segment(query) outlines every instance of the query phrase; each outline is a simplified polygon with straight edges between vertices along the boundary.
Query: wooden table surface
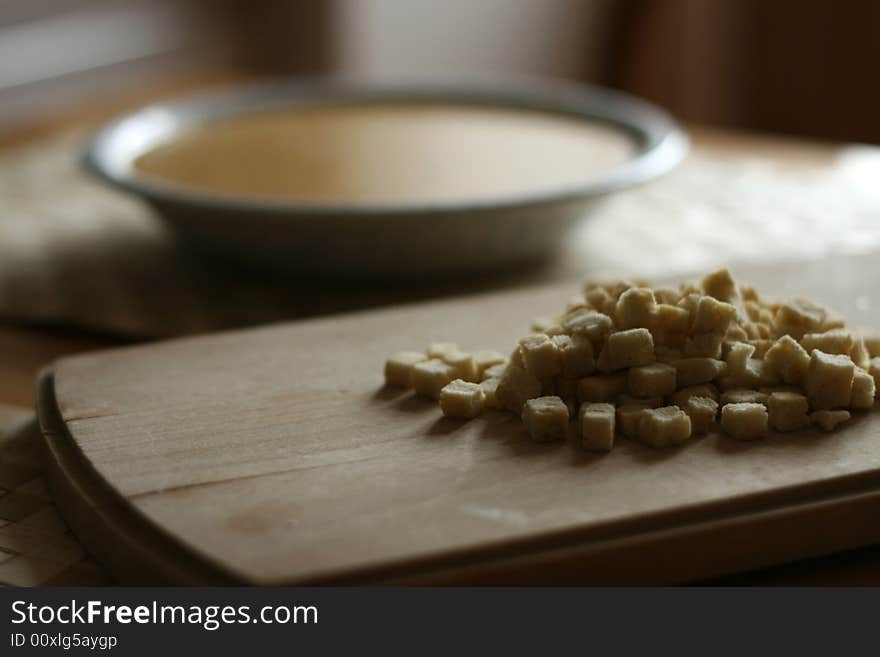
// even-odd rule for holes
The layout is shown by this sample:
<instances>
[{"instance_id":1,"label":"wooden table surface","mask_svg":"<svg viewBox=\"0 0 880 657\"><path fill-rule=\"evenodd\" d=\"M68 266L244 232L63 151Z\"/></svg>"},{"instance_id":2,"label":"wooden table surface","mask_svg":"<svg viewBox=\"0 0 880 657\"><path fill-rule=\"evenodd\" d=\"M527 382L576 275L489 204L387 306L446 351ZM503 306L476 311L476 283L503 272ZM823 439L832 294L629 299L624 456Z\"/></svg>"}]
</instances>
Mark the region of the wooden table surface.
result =
<instances>
[{"instance_id":1,"label":"wooden table surface","mask_svg":"<svg viewBox=\"0 0 880 657\"><path fill-rule=\"evenodd\" d=\"M59 356L119 344L120 340L71 329L5 324L0 324L0 404L8 411L33 409L35 377L42 368ZM880 545L823 558L725 578L716 583L729 584L794 585L880 585ZM832 165L839 157L845 145L723 131L693 127L691 131L695 152L750 154L792 167L802 166L817 169ZM0 150L11 144L19 145L23 140L44 136L58 130L91 125L124 108L142 103L145 98L140 97L113 101L73 117L25 129L18 135L5 135L0 141ZM151 97L179 91L181 84L176 83L163 90L151 93ZM873 156L880 162L880 153Z\"/></svg>"}]
</instances>

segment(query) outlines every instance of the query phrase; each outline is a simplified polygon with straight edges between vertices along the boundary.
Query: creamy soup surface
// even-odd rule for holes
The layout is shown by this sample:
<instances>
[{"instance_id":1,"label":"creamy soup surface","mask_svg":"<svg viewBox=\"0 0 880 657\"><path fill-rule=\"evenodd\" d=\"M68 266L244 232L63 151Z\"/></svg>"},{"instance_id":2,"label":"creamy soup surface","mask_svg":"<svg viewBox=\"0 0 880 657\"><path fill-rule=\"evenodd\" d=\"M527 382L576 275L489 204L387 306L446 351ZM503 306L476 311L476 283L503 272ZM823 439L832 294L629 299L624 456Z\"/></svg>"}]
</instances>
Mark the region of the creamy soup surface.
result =
<instances>
[{"instance_id":1,"label":"creamy soup surface","mask_svg":"<svg viewBox=\"0 0 880 657\"><path fill-rule=\"evenodd\" d=\"M550 112L450 104L383 103L297 108L245 115L204 125L142 155L135 161L135 169L143 176L214 194L332 205L361 204L388 205L485 200L547 192L583 183L599 173L630 158L637 148L629 134L602 124Z\"/></svg>"}]
</instances>

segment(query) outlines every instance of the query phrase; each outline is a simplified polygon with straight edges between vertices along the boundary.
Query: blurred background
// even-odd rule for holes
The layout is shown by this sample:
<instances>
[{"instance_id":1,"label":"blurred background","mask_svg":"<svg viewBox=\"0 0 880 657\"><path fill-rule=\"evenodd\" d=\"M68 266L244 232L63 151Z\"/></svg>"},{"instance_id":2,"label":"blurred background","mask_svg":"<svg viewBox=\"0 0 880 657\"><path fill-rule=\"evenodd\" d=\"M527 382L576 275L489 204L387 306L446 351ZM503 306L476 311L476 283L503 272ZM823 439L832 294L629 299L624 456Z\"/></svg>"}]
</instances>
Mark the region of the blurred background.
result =
<instances>
[{"instance_id":1,"label":"blurred background","mask_svg":"<svg viewBox=\"0 0 880 657\"><path fill-rule=\"evenodd\" d=\"M870 0L551 0L524 2L509 0L325 0L301 1L261 0L0 0L0 138L22 138L24 126L34 127L78 111L95 113L96 100L113 98L116 108L187 88L258 75L338 73L369 78L402 78L488 73L520 73L585 80L623 89L655 100L688 122L836 139L880 142L880 72L880 3Z\"/></svg>"}]
</instances>

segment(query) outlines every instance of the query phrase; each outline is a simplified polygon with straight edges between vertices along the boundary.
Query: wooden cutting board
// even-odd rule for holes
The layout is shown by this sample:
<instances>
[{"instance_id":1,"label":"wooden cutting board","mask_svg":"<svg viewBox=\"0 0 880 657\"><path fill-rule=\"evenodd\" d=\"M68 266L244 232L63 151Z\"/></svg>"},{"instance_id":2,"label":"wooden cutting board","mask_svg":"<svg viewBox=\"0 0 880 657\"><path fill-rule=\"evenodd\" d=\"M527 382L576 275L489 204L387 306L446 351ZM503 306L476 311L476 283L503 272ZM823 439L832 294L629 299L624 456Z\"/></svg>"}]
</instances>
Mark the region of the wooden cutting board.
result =
<instances>
[{"instance_id":1,"label":"wooden cutting board","mask_svg":"<svg viewBox=\"0 0 880 657\"><path fill-rule=\"evenodd\" d=\"M86 546L123 581L190 583L650 583L687 581L831 552L880 540L880 423L877 411L859 415L839 432L777 435L755 444L712 435L678 449L656 450L623 439L609 455L586 454L574 444L532 444L514 417L494 412L468 422L443 419L436 403L382 387L384 356L399 349L422 349L430 340L456 340L465 348L510 348L534 316L556 312L580 285L564 284L171 341L62 359L41 379L38 409L47 449L51 488L65 517ZM855 324L880 326L879 266L877 254L802 265L739 268L734 275L776 296L804 295L832 305Z\"/></svg>"}]
</instances>

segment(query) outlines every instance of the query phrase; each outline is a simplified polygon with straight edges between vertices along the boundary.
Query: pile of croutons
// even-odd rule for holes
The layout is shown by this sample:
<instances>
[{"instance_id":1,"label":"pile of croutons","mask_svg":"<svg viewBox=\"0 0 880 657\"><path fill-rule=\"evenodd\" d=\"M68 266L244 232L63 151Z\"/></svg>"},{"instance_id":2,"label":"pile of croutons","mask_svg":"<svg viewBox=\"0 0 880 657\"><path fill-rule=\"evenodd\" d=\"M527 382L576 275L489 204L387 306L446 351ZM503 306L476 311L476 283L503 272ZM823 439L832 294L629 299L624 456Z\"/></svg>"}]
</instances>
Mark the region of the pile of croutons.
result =
<instances>
[{"instance_id":1,"label":"pile of croutons","mask_svg":"<svg viewBox=\"0 0 880 657\"><path fill-rule=\"evenodd\" d=\"M610 451L618 434L655 447L678 445L719 425L723 432L741 441L765 438L771 430L788 433L815 425L828 432L849 419L851 410L871 410L880 386L880 336L862 335L846 329L843 321L824 306L799 298L776 304L763 300L751 286L736 284L725 268L705 276L699 283L659 288L623 281L586 284L583 294L571 300L562 316L534 321L531 333L520 339L509 359L497 351L464 352L454 343L433 343L426 352L399 352L386 361L385 382L437 399L445 416L471 419L490 407L518 413L534 441L566 439L575 418L575 430L585 449Z\"/></svg>"}]
</instances>

